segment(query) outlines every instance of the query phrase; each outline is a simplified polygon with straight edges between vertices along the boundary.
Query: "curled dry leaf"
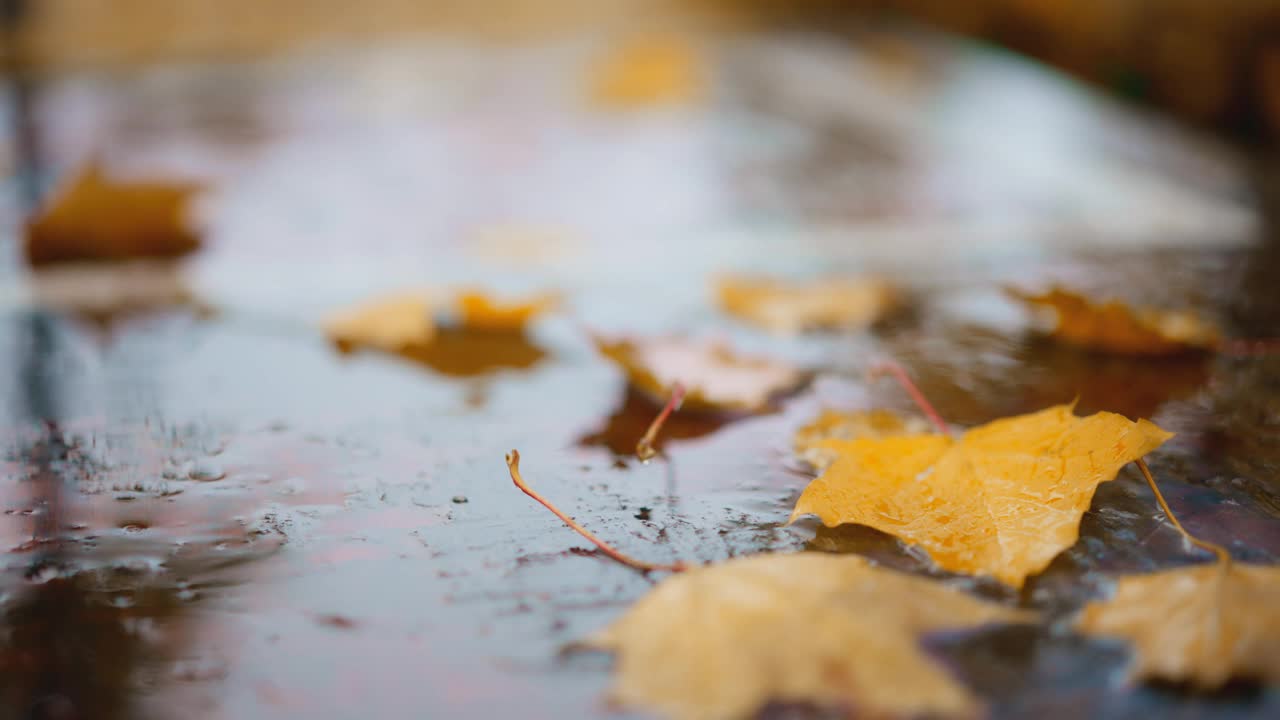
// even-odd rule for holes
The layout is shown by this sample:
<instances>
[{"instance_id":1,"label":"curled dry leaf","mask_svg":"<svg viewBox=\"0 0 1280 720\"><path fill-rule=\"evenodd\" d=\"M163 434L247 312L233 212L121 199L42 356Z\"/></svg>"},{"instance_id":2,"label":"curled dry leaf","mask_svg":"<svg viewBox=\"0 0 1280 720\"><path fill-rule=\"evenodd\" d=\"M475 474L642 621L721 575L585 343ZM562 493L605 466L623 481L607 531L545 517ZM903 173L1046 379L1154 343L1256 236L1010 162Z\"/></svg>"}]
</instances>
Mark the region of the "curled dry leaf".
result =
<instances>
[{"instance_id":1,"label":"curled dry leaf","mask_svg":"<svg viewBox=\"0 0 1280 720\"><path fill-rule=\"evenodd\" d=\"M888 282L878 279L845 280L833 279L804 284L790 284L774 280L731 276L718 279L716 288L719 304L725 312L768 330L781 333L794 333L805 329L824 328L839 328L854 329L867 327L881 318L898 304L898 291Z\"/></svg>"},{"instance_id":2,"label":"curled dry leaf","mask_svg":"<svg viewBox=\"0 0 1280 720\"><path fill-rule=\"evenodd\" d=\"M1132 422L1119 415L1103 412L1084 418L1075 416L1070 405L1059 405L1031 414L1002 419L970 430L958 439L939 434L824 441L839 454L824 474L810 483L797 502L792 518L815 513L827 527L854 522L872 527L924 548L938 566L949 571L990 576L1019 588L1028 576L1043 570L1057 554L1077 542L1080 521L1100 483L1113 480L1122 466L1146 455L1172 436L1147 420Z\"/></svg>"},{"instance_id":3,"label":"curled dry leaf","mask_svg":"<svg viewBox=\"0 0 1280 720\"><path fill-rule=\"evenodd\" d=\"M625 341L611 342L596 338L596 344L601 353L622 368L632 386L646 394L660 405L668 400L677 382L686 388L684 403L690 409L708 409L753 411L765 408L773 395L793 389L804 380L803 373L792 367L769 359L737 357L725 344L699 343L677 338L661 338L637 342Z\"/></svg>"},{"instance_id":4,"label":"curled dry leaf","mask_svg":"<svg viewBox=\"0 0 1280 720\"><path fill-rule=\"evenodd\" d=\"M1056 287L1043 294L1032 294L1013 289L1006 289L1008 294L1035 309L1045 310L1056 317L1056 324L1051 332L1052 336L1065 342L1105 352L1134 355L1169 355L1189 352L1217 350L1224 341L1219 329L1192 312L1167 310L1148 307L1133 307L1116 300L1096 304L1078 294Z\"/></svg>"},{"instance_id":5,"label":"curled dry leaf","mask_svg":"<svg viewBox=\"0 0 1280 720\"><path fill-rule=\"evenodd\" d=\"M1120 578L1112 598L1087 604L1077 621L1077 628L1085 634L1123 638L1132 643L1135 654L1131 672L1134 677L1187 683L1205 690L1216 690L1235 677L1280 684L1280 567L1239 564L1221 560L1213 564Z\"/></svg>"},{"instance_id":6,"label":"curled dry leaf","mask_svg":"<svg viewBox=\"0 0 1280 720\"><path fill-rule=\"evenodd\" d=\"M609 107L630 108L688 102L697 96L703 83L701 62L699 55L689 42L678 37L661 35L653 35L634 38L613 49L609 55L592 68L590 83L591 98L598 104Z\"/></svg>"},{"instance_id":7,"label":"curled dry leaf","mask_svg":"<svg viewBox=\"0 0 1280 720\"><path fill-rule=\"evenodd\" d=\"M90 164L68 187L54 197L51 204L29 220L26 226L25 249L28 262L34 266L73 261L112 261L130 259L179 257L197 249L201 241L187 218L188 204L199 189L197 185L168 182L119 182L106 177L96 164Z\"/></svg>"},{"instance_id":8,"label":"curled dry leaf","mask_svg":"<svg viewBox=\"0 0 1280 720\"><path fill-rule=\"evenodd\" d=\"M543 294L524 301L507 303L495 301L483 293L476 291L467 291L459 294L456 301L461 325L472 330L503 332L520 332L528 322L538 315L554 307L559 300L552 294Z\"/></svg>"},{"instance_id":9,"label":"curled dry leaf","mask_svg":"<svg viewBox=\"0 0 1280 720\"><path fill-rule=\"evenodd\" d=\"M345 352L360 346L391 352L399 352L411 347L426 344L432 340L436 330L429 299L424 293L403 293L380 298L330 316L325 323L325 332Z\"/></svg>"},{"instance_id":10,"label":"curled dry leaf","mask_svg":"<svg viewBox=\"0 0 1280 720\"><path fill-rule=\"evenodd\" d=\"M794 434L793 445L795 456L819 470L825 470L838 456L838 450L827 445L826 440L851 440L864 437L883 437L926 433L930 427L925 420L915 417L905 418L889 410L843 411L824 409L815 419L799 428Z\"/></svg>"},{"instance_id":11,"label":"curled dry leaf","mask_svg":"<svg viewBox=\"0 0 1280 720\"><path fill-rule=\"evenodd\" d=\"M919 647L920 636L934 631L972 628L986 624L1029 621L1029 614L970 597L943 584L876 567L858 556L801 553L752 556L687 571L666 579L614 623L586 641L586 645L618 654L613 695L618 702L682 720L712 720L751 717L770 701L811 703L829 707L854 707L870 716L967 716L979 711L979 702Z\"/></svg>"}]
</instances>

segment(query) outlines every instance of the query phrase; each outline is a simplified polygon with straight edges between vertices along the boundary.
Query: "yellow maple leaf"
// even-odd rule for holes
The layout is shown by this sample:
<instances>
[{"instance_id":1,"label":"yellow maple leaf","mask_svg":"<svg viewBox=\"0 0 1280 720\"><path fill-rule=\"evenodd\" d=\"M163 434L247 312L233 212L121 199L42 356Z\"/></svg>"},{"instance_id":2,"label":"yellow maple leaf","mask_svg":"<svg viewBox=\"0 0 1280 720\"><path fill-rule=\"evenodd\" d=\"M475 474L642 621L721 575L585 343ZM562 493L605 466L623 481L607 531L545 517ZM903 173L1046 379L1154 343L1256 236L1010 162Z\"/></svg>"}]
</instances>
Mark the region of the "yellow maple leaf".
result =
<instances>
[{"instance_id":1,"label":"yellow maple leaf","mask_svg":"<svg viewBox=\"0 0 1280 720\"><path fill-rule=\"evenodd\" d=\"M459 315L460 324L470 329L477 330L501 332L516 332L522 330L528 322L538 315L554 307L558 301L557 295L543 294L524 301L506 303L493 300L485 294L477 291L463 291L456 299Z\"/></svg>"},{"instance_id":2,"label":"yellow maple leaf","mask_svg":"<svg viewBox=\"0 0 1280 720\"><path fill-rule=\"evenodd\" d=\"M1187 683L1204 690L1217 690L1235 677L1280 684L1280 567L1237 564L1225 547L1197 538L1187 531L1170 508L1145 462L1139 459L1138 466L1168 520L1188 543L1211 552L1218 558L1216 563L1148 574L1121 577L1111 598L1089 603L1076 618L1076 629L1087 634L1129 639L1135 655L1130 667L1130 677Z\"/></svg>"},{"instance_id":3,"label":"yellow maple leaf","mask_svg":"<svg viewBox=\"0 0 1280 720\"><path fill-rule=\"evenodd\" d=\"M686 389L685 406L692 409L759 410L767 406L774 395L795 388L804 380L803 374L793 367L765 358L740 358L723 344L695 342L672 337L651 339L641 342L596 340L597 349L625 372L631 385L662 405L670 396L675 385L680 382Z\"/></svg>"},{"instance_id":4,"label":"yellow maple leaf","mask_svg":"<svg viewBox=\"0 0 1280 720\"><path fill-rule=\"evenodd\" d=\"M624 705L645 708L679 720L714 720L751 717L770 701L812 703L826 707L854 708L873 716L968 716L980 709L980 703L919 647L919 636L935 631L972 628L988 624L1029 621L1029 614L973 598L943 584L876 567L862 557L802 553L751 556L688 571L665 579L608 628L586 640L587 646L617 653L613 697Z\"/></svg>"},{"instance_id":5,"label":"yellow maple leaf","mask_svg":"<svg viewBox=\"0 0 1280 720\"><path fill-rule=\"evenodd\" d=\"M831 279L802 284L794 284L766 279L728 276L717 280L716 288L719 304L725 312L773 332L792 333L815 328L838 328L853 329L867 327L885 315L900 301L898 291L888 282L873 278L854 280Z\"/></svg>"},{"instance_id":6,"label":"yellow maple leaf","mask_svg":"<svg viewBox=\"0 0 1280 720\"><path fill-rule=\"evenodd\" d=\"M1096 304L1078 294L1056 287L1043 294L1033 294L1007 288L1008 294L1031 307L1049 311L1056 319L1051 334L1064 342L1109 353L1139 355L1167 355L1197 351L1216 350L1223 343L1220 331L1204 319L1190 312L1167 310L1148 307L1133 307L1116 300Z\"/></svg>"},{"instance_id":7,"label":"yellow maple leaf","mask_svg":"<svg viewBox=\"0 0 1280 720\"><path fill-rule=\"evenodd\" d=\"M878 409L866 411L840 411L825 408L815 419L797 429L793 437L794 456L819 470L825 470L838 457L838 450L827 445L826 440L851 440L862 437L882 437L923 433L928 431L929 426L923 419L915 417L905 418L891 411Z\"/></svg>"},{"instance_id":8,"label":"yellow maple leaf","mask_svg":"<svg viewBox=\"0 0 1280 720\"><path fill-rule=\"evenodd\" d=\"M367 347L388 352L399 352L413 346L430 342L435 334L435 324L432 316L431 303L424 293L401 293L380 298L331 315L324 323L326 333L342 350L347 351L357 347Z\"/></svg>"},{"instance_id":9,"label":"yellow maple leaf","mask_svg":"<svg viewBox=\"0 0 1280 720\"><path fill-rule=\"evenodd\" d=\"M123 182L109 179L96 164L89 164L77 178L53 198L51 204L29 220L26 226L25 249L28 262L34 266L73 261L110 261L147 258L173 258L192 252L200 246L199 236L187 220L187 205L200 188L196 185L170 182Z\"/></svg>"},{"instance_id":10,"label":"yellow maple leaf","mask_svg":"<svg viewBox=\"0 0 1280 720\"><path fill-rule=\"evenodd\" d=\"M1233 678L1245 678L1280 684L1280 567L1218 562L1212 564L1120 578L1112 598L1087 604L1077 621L1077 629L1089 635L1126 638L1133 646L1135 655L1131 670L1133 677L1188 683L1201 689L1216 690Z\"/></svg>"},{"instance_id":11,"label":"yellow maple leaf","mask_svg":"<svg viewBox=\"0 0 1280 720\"><path fill-rule=\"evenodd\" d=\"M688 42L678 37L662 35L648 35L634 38L613 49L608 56L591 68L590 93L593 100L603 106L629 108L686 102L697 96L701 89L703 81L699 55Z\"/></svg>"},{"instance_id":12,"label":"yellow maple leaf","mask_svg":"<svg viewBox=\"0 0 1280 720\"><path fill-rule=\"evenodd\" d=\"M1021 587L1027 577L1044 569L1057 554L1077 542L1080 521L1100 483L1113 480L1122 466L1156 449L1172 435L1146 420L1132 421L1113 413L1102 412L1083 418L1075 416L1070 405L1059 405L1031 414L1002 419L970 430L958 439L938 434L824 441L840 455L824 474L809 484L797 502L791 519L814 513L829 527L852 522L872 527L924 548L939 567L955 572L991 576L1014 587Z\"/></svg>"}]
</instances>

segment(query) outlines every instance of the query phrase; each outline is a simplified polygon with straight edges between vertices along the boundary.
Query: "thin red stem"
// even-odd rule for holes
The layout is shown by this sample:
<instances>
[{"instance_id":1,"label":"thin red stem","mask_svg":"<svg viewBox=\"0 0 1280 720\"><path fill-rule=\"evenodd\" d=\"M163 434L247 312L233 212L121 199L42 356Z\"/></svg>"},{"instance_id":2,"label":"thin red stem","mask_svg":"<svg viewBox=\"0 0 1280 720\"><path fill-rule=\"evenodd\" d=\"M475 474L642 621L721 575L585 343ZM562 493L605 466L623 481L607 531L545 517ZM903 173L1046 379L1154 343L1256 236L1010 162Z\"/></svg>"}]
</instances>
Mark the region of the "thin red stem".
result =
<instances>
[{"instance_id":1,"label":"thin red stem","mask_svg":"<svg viewBox=\"0 0 1280 720\"><path fill-rule=\"evenodd\" d=\"M942 435L949 434L950 430L940 415L911 379L902 366L895 362L889 361L883 361L873 366L870 371L872 377L884 373L890 373Z\"/></svg>"},{"instance_id":2,"label":"thin red stem","mask_svg":"<svg viewBox=\"0 0 1280 720\"><path fill-rule=\"evenodd\" d=\"M1199 539L1186 530L1174 514L1160 491L1152 474L1144 459L1138 458L1135 462L1152 490L1159 505L1166 516L1182 536L1190 543L1215 554L1222 563L1230 565L1231 557L1227 549L1220 545Z\"/></svg>"},{"instance_id":3,"label":"thin red stem","mask_svg":"<svg viewBox=\"0 0 1280 720\"><path fill-rule=\"evenodd\" d=\"M671 395L667 403L648 428L636 446L636 455L642 461L648 461L658 454L654 444L661 429L670 415L681 407L686 394L686 389L681 383L677 382L672 386Z\"/></svg>"},{"instance_id":4,"label":"thin red stem","mask_svg":"<svg viewBox=\"0 0 1280 720\"><path fill-rule=\"evenodd\" d=\"M661 571L680 572L686 570L689 566L682 562L671 564L661 564L649 563L632 558L617 550L580 525L526 484L519 471L519 452L513 449L505 458L513 481L517 488L549 510L568 526L592 543L605 555L622 564L643 571Z\"/></svg>"}]
</instances>

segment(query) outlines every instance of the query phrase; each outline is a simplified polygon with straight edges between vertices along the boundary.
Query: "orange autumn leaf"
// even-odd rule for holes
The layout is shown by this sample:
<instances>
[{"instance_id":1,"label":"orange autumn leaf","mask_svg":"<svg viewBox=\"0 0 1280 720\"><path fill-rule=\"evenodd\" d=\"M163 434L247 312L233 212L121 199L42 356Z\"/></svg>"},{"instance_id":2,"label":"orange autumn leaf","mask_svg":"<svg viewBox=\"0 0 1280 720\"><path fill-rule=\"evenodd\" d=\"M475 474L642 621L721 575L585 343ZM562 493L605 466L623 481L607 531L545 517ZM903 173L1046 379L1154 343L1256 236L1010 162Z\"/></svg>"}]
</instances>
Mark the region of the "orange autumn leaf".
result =
<instances>
[{"instance_id":1,"label":"orange autumn leaf","mask_svg":"<svg viewBox=\"0 0 1280 720\"><path fill-rule=\"evenodd\" d=\"M940 568L955 572L991 576L1014 587L1021 587L1027 577L1043 570L1055 556L1076 542L1083 513L1088 509L1098 484L1114 479L1122 466L1158 448L1171 435L1145 419L1134 423L1119 415L1104 412L1077 418L1069 405L1059 405L1035 413L998 420L970 430L957 439L937 434L825 441L839 456L823 475L810 483L798 500L791 519L814 513L829 527L855 522L877 529L923 548Z\"/></svg>"},{"instance_id":2,"label":"orange autumn leaf","mask_svg":"<svg viewBox=\"0 0 1280 720\"><path fill-rule=\"evenodd\" d=\"M826 709L853 708L870 716L933 717L974 716L982 704L920 647L920 637L934 631L970 629L989 624L1028 622L1030 614L971 597L944 584L877 567L859 556L800 553L756 555L694 569L666 578L611 625L582 644L617 654L612 698L624 706L646 709L677 720L714 720L755 717L768 702L807 703Z\"/></svg>"},{"instance_id":3,"label":"orange autumn leaf","mask_svg":"<svg viewBox=\"0 0 1280 720\"><path fill-rule=\"evenodd\" d=\"M686 41L678 37L657 35L631 39L615 49L591 69L590 94L595 103L608 107L630 108L687 102L696 97L703 84L701 60L696 50Z\"/></svg>"},{"instance_id":4,"label":"orange autumn leaf","mask_svg":"<svg viewBox=\"0 0 1280 720\"><path fill-rule=\"evenodd\" d=\"M1280 683L1280 567L1239 564L1226 559L1212 564L1120 578L1112 598L1087 604L1077 621L1077 629L1089 635L1122 638L1133 645L1134 657L1130 670L1132 677L1186 683L1204 690L1217 690L1234 678L1249 679L1273 684Z\"/></svg>"},{"instance_id":5,"label":"orange autumn leaf","mask_svg":"<svg viewBox=\"0 0 1280 720\"><path fill-rule=\"evenodd\" d=\"M905 418L888 410L850 411L840 411L824 409L815 419L797 429L793 437L794 456L819 470L826 470L840 453L825 442L829 440L851 440L863 437L882 437L926 433L930 427L925 420L915 417Z\"/></svg>"},{"instance_id":6,"label":"orange autumn leaf","mask_svg":"<svg viewBox=\"0 0 1280 720\"><path fill-rule=\"evenodd\" d=\"M199 189L197 185L167 182L123 182L108 178L96 164L90 164L71 184L55 196L50 204L27 222L25 248L27 260L33 266L76 261L112 261L147 258L174 258L191 252L199 247L200 241L187 216L188 204Z\"/></svg>"},{"instance_id":7,"label":"orange autumn leaf","mask_svg":"<svg viewBox=\"0 0 1280 720\"><path fill-rule=\"evenodd\" d=\"M795 368L770 359L738 357L724 344L698 342L670 337L637 342L627 341L611 342L596 338L596 348L624 371L631 385L661 405L670 397L676 383L681 383L686 389L684 404L689 409L754 411L764 408L775 395L796 388L805 377Z\"/></svg>"},{"instance_id":8,"label":"orange autumn leaf","mask_svg":"<svg viewBox=\"0 0 1280 720\"><path fill-rule=\"evenodd\" d=\"M424 293L402 293L379 298L331 315L324 323L326 334L344 351L364 347L391 352L399 352L411 347L429 343L435 335L436 329L429 300Z\"/></svg>"},{"instance_id":9,"label":"orange autumn leaf","mask_svg":"<svg viewBox=\"0 0 1280 720\"><path fill-rule=\"evenodd\" d=\"M456 301L461 325L472 330L503 332L517 332L523 329L530 320L555 306L558 298L552 294L542 294L525 301L505 303L493 300L486 294L476 291L466 291L459 294Z\"/></svg>"},{"instance_id":10,"label":"orange autumn leaf","mask_svg":"<svg viewBox=\"0 0 1280 720\"><path fill-rule=\"evenodd\" d=\"M781 333L793 333L807 329L864 328L874 323L894 308L899 302L899 292L888 282L873 278L854 280L829 279L810 283L786 283L775 280L728 276L717 280L716 289L719 304L725 312L770 331Z\"/></svg>"},{"instance_id":11,"label":"orange autumn leaf","mask_svg":"<svg viewBox=\"0 0 1280 720\"><path fill-rule=\"evenodd\" d=\"M1044 310L1057 319L1050 335L1065 342L1110 353L1138 355L1169 355L1187 352L1216 350L1223 342L1220 331L1204 319L1190 312L1158 309L1149 307L1132 307L1117 300L1095 303L1078 294L1056 287L1043 294L1033 294L1007 288L1008 294L1035 309Z\"/></svg>"}]
</instances>

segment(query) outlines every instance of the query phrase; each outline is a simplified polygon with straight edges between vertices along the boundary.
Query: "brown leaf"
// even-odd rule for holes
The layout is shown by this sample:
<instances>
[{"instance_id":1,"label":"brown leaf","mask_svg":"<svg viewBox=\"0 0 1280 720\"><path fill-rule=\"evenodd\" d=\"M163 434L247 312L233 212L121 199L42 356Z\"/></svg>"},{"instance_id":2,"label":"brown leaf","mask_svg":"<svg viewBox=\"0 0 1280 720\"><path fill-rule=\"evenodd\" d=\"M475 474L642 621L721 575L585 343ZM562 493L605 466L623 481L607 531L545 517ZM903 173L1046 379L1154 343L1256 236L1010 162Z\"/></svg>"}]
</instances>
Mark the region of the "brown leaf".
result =
<instances>
[{"instance_id":1,"label":"brown leaf","mask_svg":"<svg viewBox=\"0 0 1280 720\"><path fill-rule=\"evenodd\" d=\"M66 188L53 198L52 203L27 222L25 248L27 261L34 266L73 261L112 261L143 258L173 258L192 252L200 246L199 237L187 220L187 205L199 189L196 185L167 182L119 182L106 177L96 164L91 164Z\"/></svg>"},{"instance_id":2,"label":"brown leaf","mask_svg":"<svg viewBox=\"0 0 1280 720\"><path fill-rule=\"evenodd\" d=\"M1077 542L1080 522L1099 484L1114 479L1121 467L1157 448L1172 435L1146 420L1135 422L1109 412L1083 418L1075 416L1070 405L1059 405L1031 414L1002 419L970 430L959 439L937 434L824 441L839 454L827 471L804 489L791 518L815 513L828 527L850 522L870 526L925 549L939 567L955 572L986 575L1020 588L1027 577L1044 569L1057 554Z\"/></svg>"},{"instance_id":3,"label":"brown leaf","mask_svg":"<svg viewBox=\"0 0 1280 720\"><path fill-rule=\"evenodd\" d=\"M792 367L770 359L738 357L724 344L700 343L669 337L636 342L628 341L611 342L596 338L597 349L626 372L630 384L661 405L670 396L674 383L681 382L687 389L685 407L694 410L723 409L756 411L764 409L775 395L795 388L804 380L803 373Z\"/></svg>"},{"instance_id":4,"label":"brown leaf","mask_svg":"<svg viewBox=\"0 0 1280 720\"><path fill-rule=\"evenodd\" d=\"M426 344L435 336L435 325L432 315L430 302L424 293L401 293L380 298L334 314L325 323L326 334L345 352L361 346L391 352L398 352L415 345Z\"/></svg>"},{"instance_id":5,"label":"brown leaf","mask_svg":"<svg viewBox=\"0 0 1280 720\"><path fill-rule=\"evenodd\" d=\"M1205 690L1216 690L1234 678L1250 679L1275 684L1280 683L1280 567L1221 562L1155 573L1120 577L1112 598L1087 604L1077 621L1077 629L1089 635L1124 638L1132 644L1135 658L1130 670L1134 677L1186 683Z\"/></svg>"},{"instance_id":6,"label":"brown leaf","mask_svg":"<svg viewBox=\"0 0 1280 720\"><path fill-rule=\"evenodd\" d=\"M899 302L898 291L888 282L873 278L854 280L829 279L805 284L789 284L774 280L727 276L717 282L717 294L721 308L726 312L770 331L781 333L794 333L805 329L826 328L860 329L871 325L893 309Z\"/></svg>"},{"instance_id":7,"label":"brown leaf","mask_svg":"<svg viewBox=\"0 0 1280 720\"><path fill-rule=\"evenodd\" d=\"M1029 614L973 598L937 582L875 567L861 557L802 553L750 556L668 577L609 627L587 640L586 645L618 654L612 696L619 702L681 720L713 720L751 717L770 701L811 703L825 707L854 708L869 715L969 716L980 710L980 703L919 647L919 637L932 631L967 629L993 623L1029 621Z\"/></svg>"},{"instance_id":8,"label":"brown leaf","mask_svg":"<svg viewBox=\"0 0 1280 720\"><path fill-rule=\"evenodd\" d=\"M1222 343L1221 332L1207 321L1190 312L1131 306L1116 300L1096 304L1078 294L1056 287L1043 294L1032 294L1009 288L1006 292L1034 309L1046 310L1057 319L1050 335L1065 342L1109 353L1139 355L1166 355L1191 352L1216 350Z\"/></svg>"}]
</instances>

